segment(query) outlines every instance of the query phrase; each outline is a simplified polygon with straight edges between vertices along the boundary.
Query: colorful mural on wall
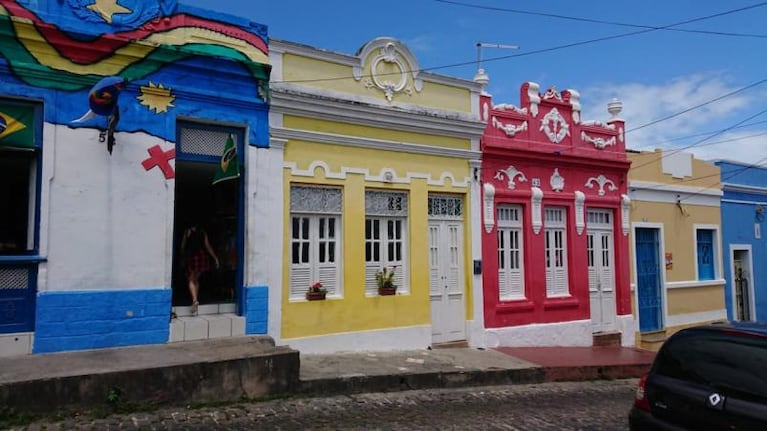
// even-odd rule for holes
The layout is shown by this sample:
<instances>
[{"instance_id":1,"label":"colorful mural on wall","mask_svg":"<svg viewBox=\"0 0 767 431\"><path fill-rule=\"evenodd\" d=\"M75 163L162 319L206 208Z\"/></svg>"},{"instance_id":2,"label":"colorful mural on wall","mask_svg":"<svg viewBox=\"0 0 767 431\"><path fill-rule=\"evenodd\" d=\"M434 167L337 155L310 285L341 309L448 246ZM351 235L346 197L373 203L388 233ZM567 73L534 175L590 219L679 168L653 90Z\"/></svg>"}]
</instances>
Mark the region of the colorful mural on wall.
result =
<instances>
[{"instance_id":1,"label":"colorful mural on wall","mask_svg":"<svg viewBox=\"0 0 767 431\"><path fill-rule=\"evenodd\" d=\"M263 267L279 265L262 259L243 268L249 240L264 243L269 227L253 226L243 215L257 212L255 196L259 205L277 207L260 187L279 173L269 172L268 84L270 71L266 26L242 18L182 5L173 0L0 0L0 160L10 194L0 194L19 215L2 220L0 234L0 291L24 292L24 299L0 296L0 309L26 310L10 319L0 312L0 356L156 343L267 332L267 283ZM177 312L186 305L183 294L187 290L176 254L176 236L196 218L205 218L221 254L228 243L226 273L214 274L226 283L227 304L200 303L200 314L227 315L209 326L209 320ZM214 175L223 155L229 162L216 189ZM236 176L252 163L254 172L247 179ZM25 280L21 285L5 286L1 280Z\"/></svg>"},{"instance_id":2,"label":"colorful mural on wall","mask_svg":"<svg viewBox=\"0 0 767 431\"><path fill-rule=\"evenodd\" d=\"M203 94L220 94L230 82L214 73L230 74L229 61L236 61L251 78L250 82L239 82L243 103L249 94L257 95L263 100L268 92L269 71L266 27L246 21L234 23L216 20L216 14L196 9L165 0L155 2L98 0L91 2L74 0L37 2L34 11L27 1L7 0L0 2L0 35L5 41L1 51L0 69L9 71L12 76L3 76L3 92L28 97L43 97L51 91L57 90L57 108L45 110L45 122L76 127L107 127L108 116L83 118L84 107L89 100L94 101L91 92L96 84L104 78L125 80L122 99L131 99L131 103L123 103L119 112L121 119L115 131L133 132L142 131L172 142L175 129L156 117L182 107L178 99L184 98L184 113L199 111L199 97L186 97L174 92L175 88L191 87ZM251 142L258 146L257 131L251 131ZM29 86L37 89L29 93Z\"/></svg>"}]
</instances>

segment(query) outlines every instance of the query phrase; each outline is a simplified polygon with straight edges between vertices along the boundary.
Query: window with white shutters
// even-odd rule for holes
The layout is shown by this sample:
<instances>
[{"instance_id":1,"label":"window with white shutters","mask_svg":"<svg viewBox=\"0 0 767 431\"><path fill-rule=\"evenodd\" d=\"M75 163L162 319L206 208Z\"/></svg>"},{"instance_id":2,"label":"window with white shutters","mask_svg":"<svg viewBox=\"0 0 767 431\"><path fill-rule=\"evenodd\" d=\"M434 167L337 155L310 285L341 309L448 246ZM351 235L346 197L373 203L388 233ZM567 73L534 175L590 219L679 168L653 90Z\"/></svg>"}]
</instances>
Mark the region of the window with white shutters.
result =
<instances>
[{"instance_id":1,"label":"window with white shutters","mask_svg":"<svg viewBox=\"0 0 767 431\"><path fill-rule=\"evenodd\" d=\"M406 192L367 190L365 197L366 218L365 223L365 290L367 295L377 295L376 273L383 268L394 269L394 282L399 293L408 291L407 237L408 196Z\"/></svg>"},{"instance_id":2,"label":"window with white shutters","mask_svg":"<svg viewBox=\"0 0 767 431\"><path fill-rule=\"evenodd\" d=\"M319 281L327 290L329 296L341 296L340 270L341 256L341 228L342 192L340 188L292 185L290 193L290 205L291 211L290 234L291 265L290 276L290 299L303 299L307 290L312 283Z\"/></svg>"},{"instance_id":3,"label":"window with white shutters","mask_svg":"<svg viewBox=\"0 0 767 431\"><path fill-rule=\"evenodd\" d=\"M566 231L567 227L565 209L558 207L547 207L545 210L545 218L544 225L546 280L546 287L547 297L560 297L569 296Z\"/></svg>"},{"instance_id":4,"label":"window with white shutters","mask_svg":"<svg viewBox=\"0 0 767 431\"><path fill-rule=\"evenodd\" d=\"M514 300L525 299L523 260L523 238L522 207L518 205L499 205L497 210L498 264L499 300Z\"/></svg>"}]
</instances>

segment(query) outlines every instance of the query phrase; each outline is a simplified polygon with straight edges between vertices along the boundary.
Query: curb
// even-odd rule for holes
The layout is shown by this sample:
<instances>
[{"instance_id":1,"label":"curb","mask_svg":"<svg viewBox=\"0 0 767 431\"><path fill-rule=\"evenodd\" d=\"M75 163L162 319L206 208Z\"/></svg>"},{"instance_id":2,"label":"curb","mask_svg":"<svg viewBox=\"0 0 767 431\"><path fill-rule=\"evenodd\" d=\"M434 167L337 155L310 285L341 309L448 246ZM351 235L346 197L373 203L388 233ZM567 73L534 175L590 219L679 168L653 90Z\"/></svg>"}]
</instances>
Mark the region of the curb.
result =
<instances>
[{"instance_id":1,"label":"curb","mask_svg":"<svg viewBox=\"0 0 767 431\"><path fill-rule=\"evenodd\" d=\"M541 383L545 382L545 369L537 367L512 370L490 370L433 372L390 375L355 375L327 378L304 380L300 382L298 392L303 395L316 396L339 395L355 393L378 392L390 392L425 389L457 388L462 387Z\"/></svg>"}]
</instances>

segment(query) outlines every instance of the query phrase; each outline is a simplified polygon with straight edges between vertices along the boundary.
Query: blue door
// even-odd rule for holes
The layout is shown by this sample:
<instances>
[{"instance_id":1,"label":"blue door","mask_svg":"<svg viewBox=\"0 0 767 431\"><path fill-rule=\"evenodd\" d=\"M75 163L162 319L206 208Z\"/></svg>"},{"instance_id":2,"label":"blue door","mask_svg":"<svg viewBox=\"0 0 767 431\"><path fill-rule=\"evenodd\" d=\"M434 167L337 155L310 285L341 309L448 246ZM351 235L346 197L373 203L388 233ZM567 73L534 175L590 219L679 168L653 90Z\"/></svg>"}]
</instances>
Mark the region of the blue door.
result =
<instances>
[{"instance_id":1,"label":"blue door","mask_svg":"<svg viewBox=\"0 0 767 431\"><path fill-rule=\"evenodd\" d=\"M637 228L636 233L636 259L638 308L640 332L648 332L660 330L662 326L662 302L661 287L659 230L652 228Z\"/></svg>"}]
</instances>

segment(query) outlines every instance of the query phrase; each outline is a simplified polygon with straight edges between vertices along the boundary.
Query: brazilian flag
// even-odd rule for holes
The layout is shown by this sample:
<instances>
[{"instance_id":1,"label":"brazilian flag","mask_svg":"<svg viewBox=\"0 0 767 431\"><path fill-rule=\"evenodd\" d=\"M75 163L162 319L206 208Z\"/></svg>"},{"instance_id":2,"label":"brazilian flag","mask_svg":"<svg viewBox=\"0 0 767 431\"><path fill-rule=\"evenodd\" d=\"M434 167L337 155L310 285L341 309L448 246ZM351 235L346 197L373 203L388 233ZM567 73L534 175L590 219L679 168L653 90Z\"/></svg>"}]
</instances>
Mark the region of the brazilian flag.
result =
<instances>
[{"instance_id":1,"label":"brazilian flag","mask_svg":"<svg viewBox=\"0 0 767 431\"><path fill-rule=\"evenodd\" d=\"M7 146L29 148L34 148L35 144L34 137L34 107L28 105L0 104L0 147Z\"/></svg>"},{"instance_id":2,"label":"brazilian flag","mask_svg":"<svg viewBox=\"0 0 767 431\"><path fill-rule=\"evenodd\" d=\"M231 134L230 134L225 145L218 168L215 174L212 184L216 184L222 181L238 178L240 176L239 165L237 157L237 149Z\"/></svg>"}]
</instances>

